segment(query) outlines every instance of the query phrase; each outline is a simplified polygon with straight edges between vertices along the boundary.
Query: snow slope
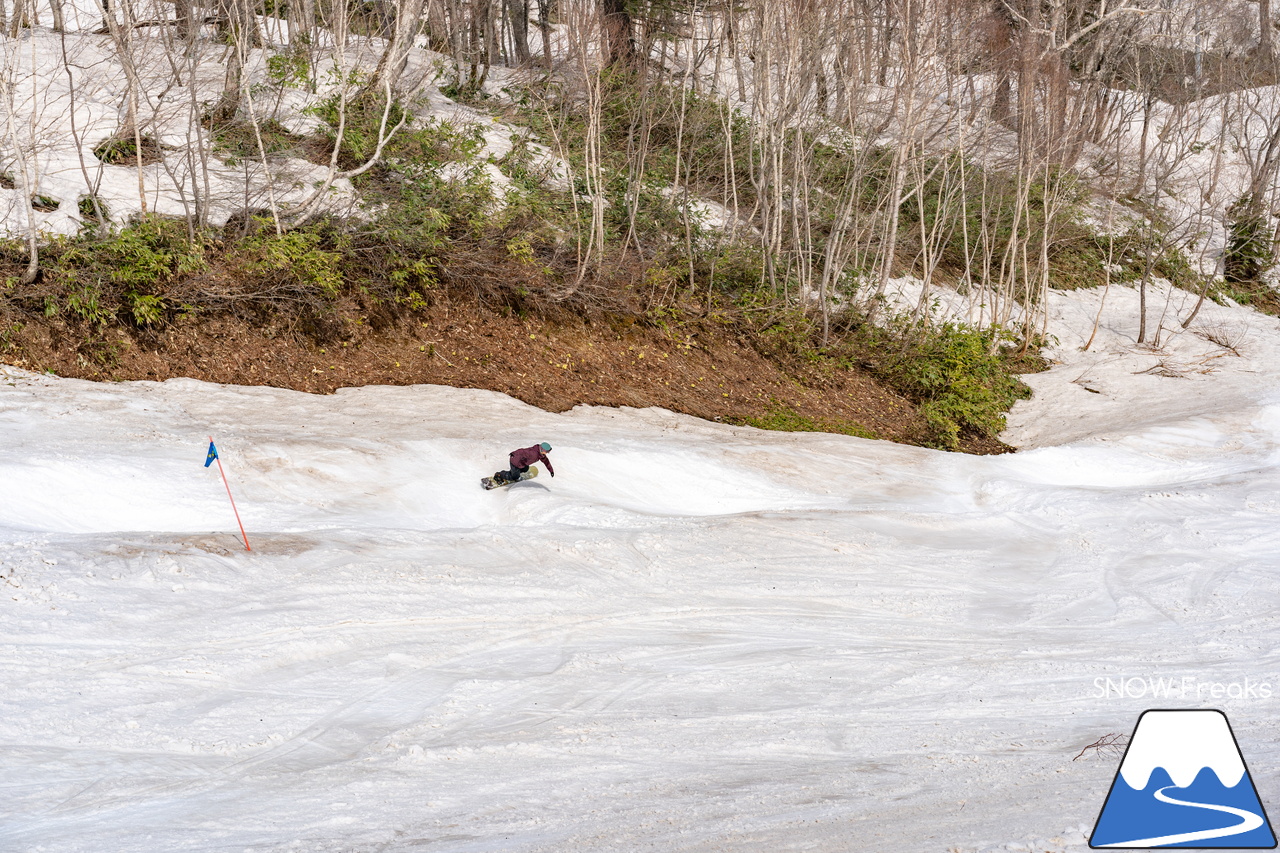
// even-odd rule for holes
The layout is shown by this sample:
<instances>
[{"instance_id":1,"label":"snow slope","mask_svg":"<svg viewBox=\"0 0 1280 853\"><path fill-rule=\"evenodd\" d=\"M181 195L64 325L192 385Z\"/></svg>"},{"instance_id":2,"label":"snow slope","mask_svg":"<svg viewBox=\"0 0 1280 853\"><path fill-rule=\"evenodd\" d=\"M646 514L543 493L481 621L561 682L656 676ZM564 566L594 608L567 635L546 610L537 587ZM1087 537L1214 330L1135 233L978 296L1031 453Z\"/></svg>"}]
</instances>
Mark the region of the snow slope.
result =
<instances>
[{"instance_id":1,"label":"snow slope","mask_svg":"<svg viewBox=\"0 0 1280 853\"><path fill-rule=\"evenodd\" d=\"M1057 304L1058 366L1032 379L1041 392L1017 411L1009 434L1033 449L984 459L838 436L768 433L649 410L583 408L551 415L494 393L433 387L347 389L329 397L194 382L95 384L0 369L0 602L0 850L111 853L191 851L945 851L1082 850L1120 757L1077 752L1105 733L1128 732L1146 707L1220 707L1228 714L1264 804L1280 804L1280 672L1276 650L1280 500L1280 382L1268 318L1229 308L1208 321L1249 323L1255 346L1182 379L1131 370L1163 355L1124 344L1130 329L1106 327L1087 354L1067 337L1101 294L1063 294ZM513 447L549 440L558 474L491 494L477 487ZM203 468L208 435L215 436L254 550L243 550L216 467ZM1180 693L1158 697L1104 687L1150 677L1176 680ZM1086 365L1098 394L1073 381Z\"/></svg>"}]
</instances>

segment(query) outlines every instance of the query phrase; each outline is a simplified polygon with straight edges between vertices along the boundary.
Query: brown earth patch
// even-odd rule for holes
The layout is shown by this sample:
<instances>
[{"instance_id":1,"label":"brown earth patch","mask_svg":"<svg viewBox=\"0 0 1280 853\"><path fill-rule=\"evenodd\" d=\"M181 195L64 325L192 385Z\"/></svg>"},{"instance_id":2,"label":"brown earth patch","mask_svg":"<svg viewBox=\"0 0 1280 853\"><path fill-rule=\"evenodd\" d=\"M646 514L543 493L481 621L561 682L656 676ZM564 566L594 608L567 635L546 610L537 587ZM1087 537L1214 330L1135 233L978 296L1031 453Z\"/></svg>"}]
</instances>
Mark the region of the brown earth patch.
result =
<instances>
[{"instance_id":1,"label":"brown earth patch","mask_svg":"<svg viewBox=\"0 0 1280 853\"><path fill-rule=\"evenodd\" d=\"M552 320L498 313L477 305L441 304L373 330L367 318L354 314L329 322L320 339L277 325L261 325L228 316L181 318L162 330L131 331L121 328L93 331L55 319L23 318L24 325L9 334L3 361L30 370L101 381L156 380L185 377L226 384L271 386L324 394L346 386L432 384L495 390L550 411L565 411L576 405L659 407L711 420L740 423L785 410L834 431L864 431L882 439L915 444L925 433L914 403L862 371L762 355L731 328L708 322L668 331L628 319L592 320L575 316ZM963 451L998 454L1012 449L995 440L970 436L962 440Z\"/></svg>"}]
</instances>

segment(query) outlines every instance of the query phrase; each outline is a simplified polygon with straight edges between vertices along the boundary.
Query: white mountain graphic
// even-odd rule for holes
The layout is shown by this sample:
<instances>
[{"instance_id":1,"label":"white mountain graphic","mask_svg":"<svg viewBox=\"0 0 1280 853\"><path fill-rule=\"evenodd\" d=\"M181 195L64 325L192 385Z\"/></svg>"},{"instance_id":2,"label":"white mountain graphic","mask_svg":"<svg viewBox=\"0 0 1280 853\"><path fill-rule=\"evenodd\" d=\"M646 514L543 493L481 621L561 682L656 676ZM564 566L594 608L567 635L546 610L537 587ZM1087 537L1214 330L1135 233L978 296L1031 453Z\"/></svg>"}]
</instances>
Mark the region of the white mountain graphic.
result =
<instances>
[{"instance_id":1,"label":"white mountain graphic","mask_svg":"<svg viewBox=\"0 0 1280 853\"><path fill-rule=\"evenodd\" d=\"M1225 716L1218 710L1164 711L1152 709L1141 716L1119 772L1130 787L1139 790L1144 789L1153 770L1158 766L1166 769L1176 787L1190 786L1200 770L1207 767L1213 771L1224 786L1233 787L1238 784L1246 770Z\"/></svg>"}]
</instances>

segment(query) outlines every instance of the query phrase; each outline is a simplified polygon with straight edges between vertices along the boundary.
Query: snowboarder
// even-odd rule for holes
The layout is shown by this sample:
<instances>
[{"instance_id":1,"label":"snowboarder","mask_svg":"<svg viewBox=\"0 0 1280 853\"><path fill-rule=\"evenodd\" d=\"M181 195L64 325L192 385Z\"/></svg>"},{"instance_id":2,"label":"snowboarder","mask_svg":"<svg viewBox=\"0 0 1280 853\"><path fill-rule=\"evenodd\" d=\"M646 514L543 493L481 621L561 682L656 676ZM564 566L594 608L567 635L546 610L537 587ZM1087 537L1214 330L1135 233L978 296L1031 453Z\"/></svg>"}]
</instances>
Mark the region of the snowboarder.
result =
<instances>
[{"instance_id":1,"label":"snowboarder","mask_svg":"<svg viewBox=\"0 0 1280 853\"><path fill-rule=\"evenodd\" d=\"M554 477L554 470L546 453L552 449L550 444L546 442L513 451L509 454L510 470L497 472L493 479L501 483L513 483L519 480L523 474L529 471L530 466L536 462L540 462L546 465L548 472Z\"/></svg>"}]
</instances>

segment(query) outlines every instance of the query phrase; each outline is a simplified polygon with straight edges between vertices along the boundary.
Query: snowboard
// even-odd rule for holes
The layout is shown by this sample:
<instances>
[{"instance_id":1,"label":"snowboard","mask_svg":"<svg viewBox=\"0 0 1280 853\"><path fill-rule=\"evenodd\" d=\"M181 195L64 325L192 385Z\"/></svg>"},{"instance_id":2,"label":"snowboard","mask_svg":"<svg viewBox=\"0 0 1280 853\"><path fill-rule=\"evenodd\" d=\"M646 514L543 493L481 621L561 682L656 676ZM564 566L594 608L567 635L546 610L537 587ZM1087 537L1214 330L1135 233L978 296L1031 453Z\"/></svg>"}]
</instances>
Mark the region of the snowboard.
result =
<instances>
[{"instance_id":1,"label":"snowboard","mask_svg":"<svg viewBox=\"0 0 1280 853\"><path fill-rule=\"evenodd\" d=\"M489 490L512 485L513 482L505 480L500 481L494 477L485 477L481 479L481 483L484 489ZM520 475L519 479L514 482L519 482L533 478L538 475L538 468L535 466L531 466L528 471Z\"/></svg>"}]
</instances>

